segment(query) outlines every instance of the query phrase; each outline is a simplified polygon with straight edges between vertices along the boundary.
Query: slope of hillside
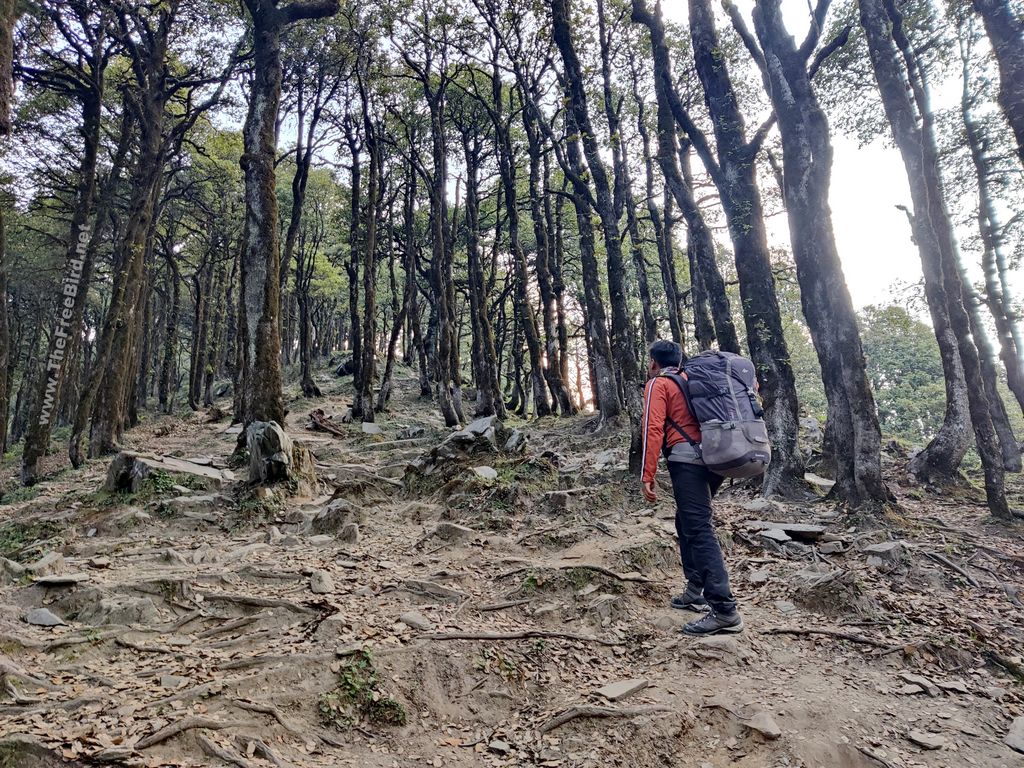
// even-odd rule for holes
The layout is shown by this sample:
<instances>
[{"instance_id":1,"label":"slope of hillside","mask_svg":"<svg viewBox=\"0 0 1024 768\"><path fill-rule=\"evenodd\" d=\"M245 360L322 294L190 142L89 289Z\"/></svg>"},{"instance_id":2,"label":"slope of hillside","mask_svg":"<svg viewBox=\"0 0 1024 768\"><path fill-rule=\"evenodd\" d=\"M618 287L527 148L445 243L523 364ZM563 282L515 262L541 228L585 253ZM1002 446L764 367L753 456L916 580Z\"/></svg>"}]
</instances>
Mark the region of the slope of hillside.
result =
<instances>
[{"instance_id":1,"label":"slope of hillside","mask_svg":"<svg viewBox=\"0 0 1024 768\"><path fill-rule=\"evenodd\" d=\"M291 400L288 432L313 450L321 485L305 496L245 489L243 467L225 475L237 435L225 419L156 417L127 436L131 449L193 461L225 479L156 473L134 494L102 491L109 458L71 471L55 456L35 498L4 504L0 517L0 697L0 764L6 768L52 764L298 766L793 766L851 768L1021 765L1024 736L1022 671L1024 544L1020 532L993 525L974 490L943 498L900 487L900 508L883 518L850 518L824 501L782 505L754 498L744 487L725 488L718 504L722 540L748 629L742 636L693 640L678 632L691 615L666 607L680 580L669 492L654 506L644 504L625 468L622 433L591 434L587 418L520 423L512 441L467 437L468 450L432 450L448 436L436 411L416 397L412 378L398 380L394 411L368 432L358 424L338 424L339 435L309 429L311 409L342 414L350 386L324 377L325 400ZM17 470L10 462L2 468L5 483Z\"/></svg>"}]
</instances>

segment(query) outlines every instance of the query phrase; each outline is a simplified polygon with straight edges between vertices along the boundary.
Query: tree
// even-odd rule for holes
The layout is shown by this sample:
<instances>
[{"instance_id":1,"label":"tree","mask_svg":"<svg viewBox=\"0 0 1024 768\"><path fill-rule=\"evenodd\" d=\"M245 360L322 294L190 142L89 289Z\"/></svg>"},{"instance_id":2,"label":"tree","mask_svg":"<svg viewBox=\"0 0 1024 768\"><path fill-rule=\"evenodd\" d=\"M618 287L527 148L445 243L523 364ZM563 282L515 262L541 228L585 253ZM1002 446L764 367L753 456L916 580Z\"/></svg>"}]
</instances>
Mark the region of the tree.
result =
<instances>
[{"instance_id":1,"label":"tree","mask_svg":"<svg viewBox=\"0 0 1024 768\"><path fill-rule=\"evenodd\" d=\"M1010 0L972 0L973 7L982 19L998 65L1000 77L999 104L1015 136L1020 160L1024 165L1024 18L1011 7Z\"/></svg>"}]
</instances>

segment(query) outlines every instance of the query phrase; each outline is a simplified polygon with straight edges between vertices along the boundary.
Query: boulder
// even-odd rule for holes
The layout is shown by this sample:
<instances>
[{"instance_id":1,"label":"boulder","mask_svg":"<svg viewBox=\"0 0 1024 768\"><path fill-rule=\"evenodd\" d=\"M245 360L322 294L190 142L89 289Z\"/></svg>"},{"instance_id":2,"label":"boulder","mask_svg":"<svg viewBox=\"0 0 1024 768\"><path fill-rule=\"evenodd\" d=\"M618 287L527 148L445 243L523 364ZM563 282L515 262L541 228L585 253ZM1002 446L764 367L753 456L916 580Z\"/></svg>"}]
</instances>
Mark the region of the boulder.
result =
<instances>
[{"instance_id":1,"label":"boulder","mask_svg":"<svg viewBox=\"0 0 1024 768\"><path fill-rule=\"evenodd\" d=\"M345 498L337 498L332 500L313 517L308 523L303 525L303 532L316 534L339 533L348 525L352 523L363 523L365 517L364 512Z\"/></svg>"},{"instance_id":2,"label":"boulder","mask_svg":"<svg viewBox=\"0 0 1024 768\"><path fill-rule=\"evenodd\" d=\"M221 470L209 465L204 465L178 458L166 456L159 457L130 451L122 451L111 461L103 488L106 492L122 492L137 493L154 473L165 473L173 475L185 475L207 488L220 489L235 481L234 474L229 470Z\"/></svg>"},{"instance_id":3,"label":"boulder","mask_svg":"<svg viewBox=\"0 0 1024 768\"><path fill-rule=\"evenodd\" d=\"M314 464L308 449L296 446L281 426L274 422L257 421L250 424L246 431L246 443L249 453L249 466L248 479L251 484L261 485L290 480L315 484L315 475Z\"/></svg>"},{"instance_id":4,"label":"boulder","mask_svg":"<svg viewBox=\"0 0 1024 768\"><path fill-rule=\"evenodd\" d=\"M315 570L310 578L310 590L315 594L328 594L333 593L334 589L333 580L328 572L321 570Z\"/></svg>"},{"instance_id":5,"label":"boulder","mask_svg":"<svg viewBox=\"0 0 1024 768\"><path fill-rule=\"evenodd\" d=\"M75 617L77 621L93 626L114 625L142 625L151 626L159 622L160 617L156 606L151 598L138 598L122 595L102 597L88 603Z\"/></svg>"},{"instance_id":6,"label":"boulder","mask_svg":"<svg viewBox=\"0 0 1024 768\"><path fill-rule=\"evenodd\" d=\"M1017 752L1024 753L1024 715L1015 718L1011 724L1008 732L1004 739L1004 743L1012 749L1016 750Z\"/></svg>"},{"instance_id":7,"label":"boulder","mask_svg":"<svg viewBox=\"0 0 1024 768\"><path fill-rule=\"evenodd\" d=\"M338 536L338 540L343 543L354 545L358 544L360 537L360 529L358 523L350 522L343 526Z\"/></svg>"},{"instance_id":8,"label":"boulder","mask_svg":"<svg viewBox=\"0 0 1024 768\"><path fill-rule=\"evenodd\" d=\"M48 627L65 625L65 623L60 617L45 608L36 608L27 612L24 617L25 622L32 625Z\"/></svg>"},{"instance_id":9,"label":"boulder","mask_svg":"<svg viewBox=\"0 0 1024 768\"><path fill-rule=\"evenodd\" d=\"M445 541L457 541L473 537L476 533L472 528L447 521L443 521L436 526L433 535Z\"/></svg>"},{"instance_id":10,"label":"boulder","mask_svg":"<svg viewBox=\"0 0 1024 768\"><path fill-rule=\"evenodd\" d=\"M509 453L521 453L525 451L528 441L527 435L522 431L518 429L513 429L504 444L504 450Z\"/></svg>"},{"instance_id":11,"label":"boulder","mask_svg":"<svg viewBox=\"0 0 1024 768\"><path fill-rule=\"evenodd\" d=\"M875 544L871 544L862 548L862 552L867 556L867 564L874 567L882 567L887 565L900 563L906 559L906 547L901 541L890 541Z\"/></svg>"},{"instance_id":12,"label":"boulder","mask_svg":"<svg viewBox=\"0 0 1024 768\"><path fill-rule=\"evenodd\" d=\"M14 561L4 558L0 558L0 586L5 586L19 581L26 575L26 570L24 566Z\"/></svg>"},{"instance_id":13,"label":"boulder","mask_svg":"<svg viewBox=\"0 0 1024 768\"><path fill-rule=\"evenodd\" d=\"M29 574L35 577L39 577L57 574L64 570L65 564L64 558L62 554L55 552L47 552L38 560L25 567L24 570Z\"/></svg>"}]
</instances>

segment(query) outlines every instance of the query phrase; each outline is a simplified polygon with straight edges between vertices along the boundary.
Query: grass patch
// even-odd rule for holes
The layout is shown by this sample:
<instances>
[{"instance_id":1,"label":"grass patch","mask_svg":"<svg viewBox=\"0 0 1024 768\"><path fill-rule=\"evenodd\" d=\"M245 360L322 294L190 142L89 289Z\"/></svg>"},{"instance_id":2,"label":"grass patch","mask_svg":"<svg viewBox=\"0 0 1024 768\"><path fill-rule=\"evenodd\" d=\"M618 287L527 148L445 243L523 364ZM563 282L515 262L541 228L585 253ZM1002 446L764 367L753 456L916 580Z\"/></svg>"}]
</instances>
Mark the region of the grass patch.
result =
<instances>
[{"instance_id":1,"label":"grass patch","mask_svg":"<svg viewBox=\"0 0 1024 768\"><path fill-rule=\"evenodd\" d=\"M318 699L318 713L323 723L341 730L347 730L364 720L375 725L404 725L407 720L406 710L400 702L383 694L380 689L380 681L369 652L360 650L344 658L341 664L335 688L320 695Z\"/></svg>"},{"instance_id":2,"label":"grass patch","mask_svg":"<svg viewBox=\"0 0 1024 768\"><path fill-rule=\"evenodd\" d=\"M0 504L10 504L20 502L29 501L35 498L39 495L39 491L38 486L18 486L0 496Z\"/></svg>"},{"instance_id":3,"label":"grass patch","mask_svg":"<svg viewBox=\"0 0 1024 768\"><path fill-rule=\"evenodd\" d=\"M48 521L34 521L29 523L13 521L0 526L0 556L19 562L31 562L45 548L38 545L47 542L46 549L52 549L60 543L53 541L63 531L62 526Z\"/></svg>"}]
</instances>

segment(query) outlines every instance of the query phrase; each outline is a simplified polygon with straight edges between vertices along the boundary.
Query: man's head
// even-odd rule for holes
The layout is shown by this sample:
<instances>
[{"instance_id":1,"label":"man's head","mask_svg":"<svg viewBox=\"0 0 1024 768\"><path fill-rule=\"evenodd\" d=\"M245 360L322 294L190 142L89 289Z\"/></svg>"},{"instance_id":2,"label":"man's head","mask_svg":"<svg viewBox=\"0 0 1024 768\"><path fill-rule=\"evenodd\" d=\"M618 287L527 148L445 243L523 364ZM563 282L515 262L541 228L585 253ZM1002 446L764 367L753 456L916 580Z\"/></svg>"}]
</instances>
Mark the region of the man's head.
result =
<instances>
[{"instance_id":1,"label":"man's head","mask_svg":"<svg viewBox=\"0 0 1024 768\"><path fill-rule=\"evenodd\" d=\"M650 346L649 351L650 359L648 372L651 376L655 375L663 368L680 366L683 361L683 356L681 347L673 341L662 339L656 341Z\"/></svg>"}]
</instances>

